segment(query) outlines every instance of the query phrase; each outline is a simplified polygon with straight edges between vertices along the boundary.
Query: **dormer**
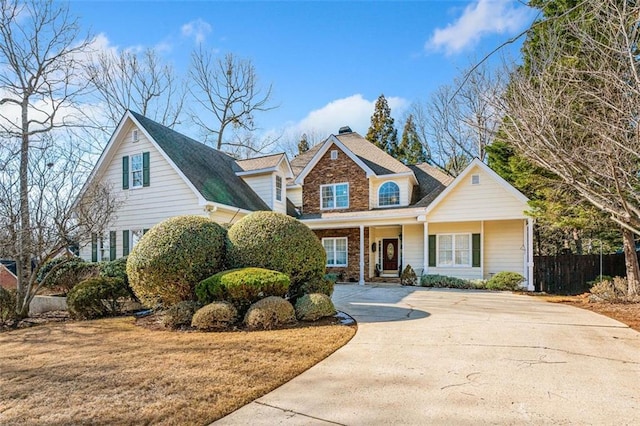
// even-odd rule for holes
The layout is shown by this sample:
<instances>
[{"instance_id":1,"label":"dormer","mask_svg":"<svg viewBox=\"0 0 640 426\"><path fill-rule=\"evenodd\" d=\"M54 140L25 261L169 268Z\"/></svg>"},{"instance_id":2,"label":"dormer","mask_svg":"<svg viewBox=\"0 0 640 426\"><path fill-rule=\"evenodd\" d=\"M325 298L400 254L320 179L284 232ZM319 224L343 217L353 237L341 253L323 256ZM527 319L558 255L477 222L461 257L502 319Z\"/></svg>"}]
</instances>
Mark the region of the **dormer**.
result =
<instances>
[{"instance_id":1,"label":"dormer","mask_svg":"<svg viewBox=\"0 0 640 426\"><path fill-rule=\"evenodd\" d=\"M284 153L249 159L236 161L237 166L236 175L242 178L263 201L274 211L286 214L287 210L287 179L293 178L293 172L287 157Z\"/></svg>"}]
</instances>

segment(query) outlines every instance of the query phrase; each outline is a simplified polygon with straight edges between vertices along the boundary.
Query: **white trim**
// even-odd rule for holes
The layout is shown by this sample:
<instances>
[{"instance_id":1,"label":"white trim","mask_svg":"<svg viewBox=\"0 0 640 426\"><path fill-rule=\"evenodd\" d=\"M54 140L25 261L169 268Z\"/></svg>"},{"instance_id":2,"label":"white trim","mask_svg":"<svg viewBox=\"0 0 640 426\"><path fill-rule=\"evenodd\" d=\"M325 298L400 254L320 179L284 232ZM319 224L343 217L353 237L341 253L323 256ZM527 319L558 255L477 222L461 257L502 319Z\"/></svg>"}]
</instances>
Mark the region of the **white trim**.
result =
<instances>
[{"instance_id":1,"label":"white trim","mask_svg":"<svg viewBox=\"0 0 640 426\"><path fill-rule=\"evenodd\" d=\"M433 211L456 187L466 180L467 177L474 167L478 167L485 172L507 191L517 199L517 200L526 204L529 200L528 198L502 178L494 171L476 157L463 171L463 172L454 179L451 184L444 189L426 209L427 214ZM517 219L522 219L522 217L518 217Z\"/></svg>"},{"instance_id":2,"label":"white trim","mask_svg":"<svg viewBox=\"0 0 640 426\"><path fill-rule=\"evenodd\" d=\"M528 291L535 291L534 275L533 238L533 231L534 219L528 217L527 221L528 237L526 246L526 251L528 255L527 260L527 267L528 271L527 278L527 287Z\"/></svg>"},{"instance_id":3,"label":"white trim","mask_svg":"<svg viewBox=\"0 0 640 426\"><path fill-rule=\"evenodd\" d=\"M324 184L320 185L319 198L320 196L320 210L339 210L348 209L350 206L350 186L349 182L340 182L338 183ZM338 207L337 204L337 195L335 189L335 187L345 185L347 186L347 205ZM333 207L323 207L323 187L334 187L333 195Z\"/></svg>"},{"instance_id":4,"label":"white trim","mask_svg":"<svg viewBox=\"0 0 640 426\"><path fill-rule=\"evenodd\" d=\"M365 257L364 236L364 226L360 224L360 243L359 264L360 262L359 269L359 285L365 285L364 271L365 265L365 260L364 255ZM348 252L347 254L347 260L348 258ZM348 241L347 246L348 248Z\"/></svg>"},{"instance_id":5,"label":"white trim","mask_svg":"<svg viewBox=\"0 0 640 426\"><path fill-rule=\"evenodd\" d=\"M138 153L129 155L129 171L130 189L136 189L144 187L144 156L142 151ZM140 156L140 169L136 171L140 172L140 184L135 186L134 181L133 157L137 157Z\"/></svg>"},{"instance_id":6,"label":"white trim","mask_svg":"<svg viewBox=\"0 0 640 426\"><path fill-rule=\"evenodd\" d=\"M372 169L371 169L341 142L339 140L335 135L330 135L325 141L321 147L307 164L296 178L295 177L294 183L299 184L303 184L305 177L315 166L318 162L326 153L329 149L334 144L363 170L365 171L367 178L371 176L376 176Z\"/></svg>"},{"instance_id":7,"label":"white trim","mask_svg":"<svg viewBox=\"0 0 640 426\"><path fill-rule=\"evenodd\" d=\"M473 262L473 246L472 235L473 233L460 232L458 233L440 233L436 234L436 267L441 268L472 268ZM469 250L468 248L469 260L469 264L456 264L456 250L455 237L460 235L466 235L468 238ZM452 253L451 264L440 264L440 238L443 236L451 236L452 247L451 252ZM481 260L482 258L482 248L481 250Z\"/></svg>"},{"instance_id":8,"label":"white trim","mask_svg":"<svg viewBox=\"0 0 640 426\"><path fill-rule=\"evenodd\" d=\"M17 279L17 277L12 271L7 268L4 264L0 263L0 267L2 267L4 269L12 276L16 279Z\"/></svg>"},{"instance_id":9,"label":"white trim","mask_svg":"<svg viewBox=\"0 0 640 426\"><path fill-rule=\"evenodd\" d=\"M400 199L400 193L401 193L399 184L393 180L385 180L378 186L377 195L377 203L378 207L396 207L401 206ZM391 183L395 185L397 189L397 204L386 204L384 205L380 204L380 192L383 186L388 184Z\"/></svg>"},{"instance_id":10,"label":"white trim","mask_svg":"<svg viewBox=\"0 0 640 426\"><path fill-rule=\"evenodd\" d=\"M322 237L322 245L326 252L326 248L324 245L325 240L333 240L333 256L336 261L336 246L335 244L336 240L345 240L345 264L328 264L329 257L327 254L327 262L326 267L348 267L348 237Z\"/></svg>"},{"instance_id":11,"label":"white trim","mask_svg":"<svg viewBox=\"0 0 640 426\"><path fill-rule=\"evenodd\" d=\"M428 222L424 222L423 225L423 266L422 275L427 275L429 271L429 264L428 260L429 248L428 235L429 237L428 230Z\"/></svg>"},{"instance_id":12,"label":"white trim","mask_svg":"<svg viewBox=\"0 0 640 426\"><path fill-rule=\"evenodd\" d=\"M283 183L284 180L283 177L277 174L274 174L274 200L273 205L275 206L276 203L282 203L285 197L284 194L285 189L285 185ZM278 199L278 177L280 180L280 199Z\"/></svg>"}]
</instances>

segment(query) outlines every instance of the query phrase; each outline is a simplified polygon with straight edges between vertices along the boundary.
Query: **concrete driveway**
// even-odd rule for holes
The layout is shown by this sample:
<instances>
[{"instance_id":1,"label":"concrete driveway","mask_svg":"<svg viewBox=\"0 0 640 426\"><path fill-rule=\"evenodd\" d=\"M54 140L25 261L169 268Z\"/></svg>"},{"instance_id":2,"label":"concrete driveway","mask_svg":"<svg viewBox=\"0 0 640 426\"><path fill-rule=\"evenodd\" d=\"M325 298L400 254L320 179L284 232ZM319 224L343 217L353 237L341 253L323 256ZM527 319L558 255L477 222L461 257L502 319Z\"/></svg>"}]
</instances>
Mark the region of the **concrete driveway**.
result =
<instances>
[{"instance_id":1,"label":"concrete driveway","mask_svg":"<svg viewBox=\"0 0 640 426\"><path fill-rule=\"evenodd\" d=\"M220 420L215 424L314 425L334 424L351 425L402 424L640 424L640 334L614 320L577 308L544 302L528 296L477 291L437 290L410 287L337 285L333 299L337 308L350 314L358 320L358 333L349 343L325 360L274 391Z\"/></svg>"}]
</instances>

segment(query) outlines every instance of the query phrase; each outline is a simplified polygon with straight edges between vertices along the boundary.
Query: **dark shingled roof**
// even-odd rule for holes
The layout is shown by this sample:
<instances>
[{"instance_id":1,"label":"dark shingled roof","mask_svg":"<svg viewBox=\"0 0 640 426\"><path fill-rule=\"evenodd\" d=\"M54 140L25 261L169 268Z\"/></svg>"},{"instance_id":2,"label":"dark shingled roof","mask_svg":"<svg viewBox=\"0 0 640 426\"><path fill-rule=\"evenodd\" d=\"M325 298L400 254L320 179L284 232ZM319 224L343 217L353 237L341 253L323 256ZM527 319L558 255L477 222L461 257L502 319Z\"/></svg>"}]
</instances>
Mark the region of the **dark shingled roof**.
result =
<instances>
[{"instance_id":1,"label":"dark shingled roof","mask_svg":"<svg viewBox=\"0 0 640 426\"><path fill-rule=\"evenodd\" d=\"M135 118L176 165L206 200L251 211L270 210L261 198L239 177L233 172L236 167L236 161L230 156L194 140L135 112L130 111Z\"/></svg>"},{"instance_id":2,"label":"dark shingled roof","mask_svg":"<svg viewBox=\"0 0 640 426\"><path fill-rule=\"evenodd\" d=\"M419 185L414 192L414 198L412 201L412 207L427 207L453 180L453 178L436 168L425 163L420 163L420 164L408 166L414 173L418 181Z\"/></svg>"}]
</instances>

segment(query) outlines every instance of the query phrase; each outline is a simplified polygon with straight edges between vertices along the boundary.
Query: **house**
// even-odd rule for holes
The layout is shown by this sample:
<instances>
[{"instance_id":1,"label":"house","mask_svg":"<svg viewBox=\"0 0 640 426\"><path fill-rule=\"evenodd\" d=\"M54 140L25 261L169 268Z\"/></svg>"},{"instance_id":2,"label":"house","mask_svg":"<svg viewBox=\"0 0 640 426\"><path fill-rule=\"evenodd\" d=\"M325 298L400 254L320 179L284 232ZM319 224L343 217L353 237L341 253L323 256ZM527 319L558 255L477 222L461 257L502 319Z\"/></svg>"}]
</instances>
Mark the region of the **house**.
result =
<instances>
[{"instance_id":1,"label":"house","mask_svg":"<svg viewBox=\"0 0 640 426\"><path fill-rule=\"evenodd\" d=\"M363 283L376 277L396 278L407 264L419 274L439 274L471 279L485 279L500 271L515 271L527 277L527 287L532 290L532 220L525 215L528 199L476 158L455 180L427 164L407 166L387 154L347 127L290 161L285 154L278 154L247 160L237 160L129 110L119 124L85 186L98 182L110 182L122 202L106 234L92 237L92 244L82 248L81 256L91 260L112 259L128 253L147 228L171 216L186 214L205 215L220 223L232 223L255 210L273 210L297 217L318 235L327 253L327 270L341 275L344 280Z\"/></svg>"},{"instance_id":2,"label":"house","mask_svg":"<svg viewBox=\"0 0 640 426\"><path fill-rule=\"evenodd\" d=\"M16 262L11 260L0 259L0 287L7 289L17 289Z\"/></svg>"}]
</instances>

